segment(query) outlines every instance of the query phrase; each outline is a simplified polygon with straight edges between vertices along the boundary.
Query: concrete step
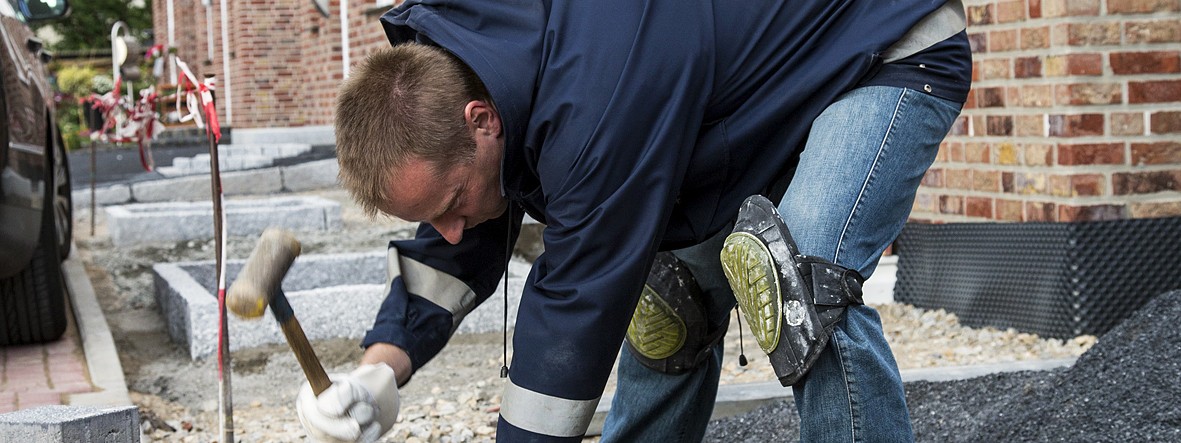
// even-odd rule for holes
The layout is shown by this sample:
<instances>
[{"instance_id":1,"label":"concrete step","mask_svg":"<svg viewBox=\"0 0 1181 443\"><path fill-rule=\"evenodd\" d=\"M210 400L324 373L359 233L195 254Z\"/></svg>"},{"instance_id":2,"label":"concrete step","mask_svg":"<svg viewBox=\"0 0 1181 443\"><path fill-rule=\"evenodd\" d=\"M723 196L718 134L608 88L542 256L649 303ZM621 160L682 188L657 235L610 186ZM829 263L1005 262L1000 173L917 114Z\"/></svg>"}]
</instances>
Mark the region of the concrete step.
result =
<instances>
[{"instance_id":1,"label":"concrete step","mask_svg":"<svg viewBox=\"0 0 1181 443\"><path fill-rule=\"evenodd\" d=\"M233 171L269 167L278 159L289 158L301 155L310 152L312 148L311 144L289 143L276 143L272 144L240 144L218 145L219 171ZM158 172L166 177L173 177L206 173L210 173L210 153L201 153L190 157L178 157L173 159L172 166L165 166L157 168Z\"/></svg>"},{"instance_id":2,"label":"concrete step","mask_svg":"<svg viewBox=\"0 0 1181 443\"><path fill-rule=\"evenodd\" d=\"M213 218L212 203L207 202L182 202L146 203L112 206L106 208L108 230L115 246L124 246L148 243L173 242L213 238ZM338 202L314 196L280 197L260 199L224 200L224 204L227 230L229 236L257 236L268 227L276 226L295 231L331 231L341 229L341 208Z\"/></svg>"},{"instance_id":3,"label":"concrete step","mask_svg":"<svg viewBox=\"0 0 1181 443\"><path fill-rule=\"evenodd\" d=\"M385 250L368 253L308 255L298 257L283 280L282 288L309 339L361 338L368 329L386 294L387 279ZM153 266L156 299L166 319L171 339L187 349L191 358L196 359L214 354L217 346L217 297L215 261L166 263ZM263 321L241 320L230 315L231 350L286 342L269 309ZM499 332L503 321L504 291L503 282L487 301L467 316L456 333ZM509 329L515 324L516 310L525 279L529 271L529 264L518 258L510 264L509 305ZM225 280L230 286L246 260L228 260Z\"/></svg>"}]
</instances>

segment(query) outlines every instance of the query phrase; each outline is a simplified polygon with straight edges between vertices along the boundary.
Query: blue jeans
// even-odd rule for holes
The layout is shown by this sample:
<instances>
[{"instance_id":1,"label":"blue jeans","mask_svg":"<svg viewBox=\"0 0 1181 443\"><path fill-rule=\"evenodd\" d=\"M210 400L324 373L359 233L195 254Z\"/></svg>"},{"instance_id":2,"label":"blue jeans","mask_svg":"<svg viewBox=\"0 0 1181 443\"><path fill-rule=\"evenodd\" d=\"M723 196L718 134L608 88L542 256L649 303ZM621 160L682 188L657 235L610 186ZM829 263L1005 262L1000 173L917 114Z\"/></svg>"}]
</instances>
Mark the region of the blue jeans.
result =
<instances>
[{"instance_id":1,"label":"blue jeans","mask_svg":"<svg viewBox=\"0 0 1181 443\"><path fill-rule=\"evenodd\" d=\"M897 87L870 86L848 92L827 108L814 122L796 171L778 208L802 254L822 257L870 277L886 247L897 237L909 215L920 180L934 160L940 144L961 108L959 104L911 90ZM884 337L878 313L868 306L854 306L836 326L832 339L807 376L792 389L801 420L801 440L807 442L889 442L914 440L897 364ZM618 387L603 432L602 442L696 442L702 440L715 400L723 353L719 342L710 361L690 373L672 376L646 369L624 347L618 369ZM724 326L735 301L717 258L727 230L704 243L674 253L688 265L710 300L711 324Z\"/></svg>"}]
</instances>

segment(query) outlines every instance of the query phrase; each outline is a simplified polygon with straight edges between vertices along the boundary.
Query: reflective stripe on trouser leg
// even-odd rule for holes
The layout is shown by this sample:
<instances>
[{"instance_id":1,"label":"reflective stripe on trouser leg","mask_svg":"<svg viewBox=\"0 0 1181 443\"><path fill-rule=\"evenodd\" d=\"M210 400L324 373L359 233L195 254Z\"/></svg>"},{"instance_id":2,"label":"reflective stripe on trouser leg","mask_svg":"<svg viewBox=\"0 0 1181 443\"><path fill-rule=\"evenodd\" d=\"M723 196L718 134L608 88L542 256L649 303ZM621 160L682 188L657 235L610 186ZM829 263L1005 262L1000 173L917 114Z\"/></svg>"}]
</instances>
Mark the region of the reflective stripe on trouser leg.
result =
<instances>
[{"instance_id":1,"label":"reflective stripe on trouser leg","mask_svg":"<svg viewBox=\"0 0 1181 443\"><path fill-rule=\"evenodd\" d=\"M573 400L561 398L526 389L515 384L510 378L504 390L500 415L502 419L515 427L538 434L557 437L579 437L585 433L592 419L600 398L588 400Z\"/></svg>"}]
</instances>

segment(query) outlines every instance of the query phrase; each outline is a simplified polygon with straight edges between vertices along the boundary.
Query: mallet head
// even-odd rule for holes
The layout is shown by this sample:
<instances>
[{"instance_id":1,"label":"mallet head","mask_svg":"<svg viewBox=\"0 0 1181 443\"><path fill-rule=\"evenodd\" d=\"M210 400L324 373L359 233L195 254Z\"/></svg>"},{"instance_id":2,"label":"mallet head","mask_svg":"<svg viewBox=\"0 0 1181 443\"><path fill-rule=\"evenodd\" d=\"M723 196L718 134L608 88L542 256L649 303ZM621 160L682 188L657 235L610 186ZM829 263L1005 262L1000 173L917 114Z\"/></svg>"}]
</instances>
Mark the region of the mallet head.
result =
<instances>
[{"instance_id":1,"label":"mallet head","mask_svg":"<svg viewBox=\"0 0 1181 443\"><path fill-rule=\"evenodd\" d=\"M277 228L269 228L264 231L241 271L227 292L226 303L230 311L239 317L251 319L261 317L274 294L279 290L282 279L301 250L300 243L291 232Z\"/></svg>"}]
</instances>

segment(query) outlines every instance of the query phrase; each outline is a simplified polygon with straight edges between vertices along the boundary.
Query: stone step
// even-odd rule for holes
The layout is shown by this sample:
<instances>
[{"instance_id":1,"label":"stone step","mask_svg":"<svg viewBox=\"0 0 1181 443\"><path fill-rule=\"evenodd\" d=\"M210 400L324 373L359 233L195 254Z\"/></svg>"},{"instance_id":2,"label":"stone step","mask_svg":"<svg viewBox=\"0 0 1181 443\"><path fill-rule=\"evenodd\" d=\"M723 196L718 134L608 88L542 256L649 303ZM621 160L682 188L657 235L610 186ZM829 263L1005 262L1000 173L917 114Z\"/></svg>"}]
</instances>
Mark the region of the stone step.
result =
<instances>
[{"instance_id":1,"label":"stone step","mask_svg":"<svg viewBox=\"0 0 1181 443\"><path fill-rule=\"evenodd\" d=\"M231 171L269 167L278 159L294 157L310 152L312 148L311 144L293 143L283 143L261 144L238 144L218 145L219 167L220 171ZM164 166L157 168L158 172L166 177L172 177L205 173L210 171L210 154L202 153L191 157L175 157L171 166Z\"/></svg>"},{"instance_id":2,"label":"stone step","mask_svg":"<svg viewBox=\"0 0 1181 443\"><path fill-rule=\"evenodd\" d=\"M212 203L207 202L180 202L146 203L112 206L106 208L108 228L113 242L117 247L147 243L213 239L213 224ZM299 196L258 199L224 200L227 232L230 236L257 236L268 227L276 226L295 231L329 231L341 229L341 211L339 202L314 196Z\"/></svg>"},{"instance_id":3,"label":"stone step","mask_svg":"<svg viewBox=\"0 0 1181 443\"><path fill-rule=\"evenodd\" d=\"M209 154L201 154L190 158L180 157L173 160L173 165L155 168L157 172L166 177L172 177L197 174L206 174L210 172L210 165ZM236 155L219 157L219 171L233 171L268 167L273 164L274 158L260 155Z\"/></svg>"},{"instance_id":4,"label":"stone step","mask_svg":"<svg viewBox=\"0 0 1181 443\"><path fill-rule=\"evenodd\" d=\"M308 339L350 338L360 339L371 326L374 316L386 294L387 283L385 250L369 253L309 255L298 257L283 280L282 287ZM217 349L217 297L215 261L206 261L156 264L153 268L156 298L166 319L171 339L187 350L191 358L198 359L212 355ZM263 319L245 320L230 315L231 350L286 342L269 309ZM504 293L503 282L486 302L467 316L456 333L492 332L501 330L503 319ZM513 327L522 287L529 270L529 264L515 258L510 267L509 300L509 328ZM246 260L229 260L225 274L230 286Z\"/></svg>"}]
</instances>

